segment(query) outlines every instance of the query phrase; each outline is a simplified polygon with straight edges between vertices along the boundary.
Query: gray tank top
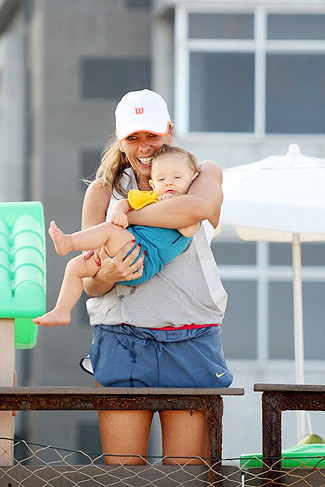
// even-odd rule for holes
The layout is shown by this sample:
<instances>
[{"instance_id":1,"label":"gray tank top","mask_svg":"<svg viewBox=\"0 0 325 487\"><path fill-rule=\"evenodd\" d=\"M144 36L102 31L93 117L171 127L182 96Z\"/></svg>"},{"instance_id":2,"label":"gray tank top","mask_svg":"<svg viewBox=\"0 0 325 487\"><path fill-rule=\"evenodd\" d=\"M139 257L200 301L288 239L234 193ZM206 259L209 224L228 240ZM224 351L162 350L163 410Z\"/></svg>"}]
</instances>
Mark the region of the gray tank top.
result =
<instances>
[{"instance_id":1,"label":"gray tank top","mask_svg":"<svg viewBox=\"0 0 325 487\"><path fill-rule=\"evenodd\" d=\"M156 275L146 282L138 286L128 286L116 284L112 290L104 296L88 299L87 308L91 325L114 325L125 323L138 327L148 327L152 328L168 326L179 327L188 324L221 324L223 319L227 300L227 295L221 283L215 261L210 248L210 243L207 236L209 227L213 229L209 222L203 222L199 231L194 236L188 248L174 260L170 262ZM128 168L125 172L125 176L122 184L126 190L138 187L132 169ZM121 197L113 193L107 213L109 215L113 203Z\"/></svg>"}]
</instances>

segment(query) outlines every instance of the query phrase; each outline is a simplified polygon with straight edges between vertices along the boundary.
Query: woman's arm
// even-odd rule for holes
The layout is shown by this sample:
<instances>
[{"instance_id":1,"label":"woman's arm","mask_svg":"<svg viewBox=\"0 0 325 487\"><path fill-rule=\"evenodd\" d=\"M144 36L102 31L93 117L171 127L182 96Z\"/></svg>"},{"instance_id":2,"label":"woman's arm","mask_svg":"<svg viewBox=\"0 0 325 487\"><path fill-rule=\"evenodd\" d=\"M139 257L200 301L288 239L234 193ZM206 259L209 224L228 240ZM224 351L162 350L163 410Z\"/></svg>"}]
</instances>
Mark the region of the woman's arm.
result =
<instances>
[{"instance_id":1,"label":"woman's arm","mask_svg":"<svg viewBox=\"0 0 325 487\"><path fill-rule=\"evenodd\" d=\"M149 205L138 211L132 211L128 213L129 224L153 226L158 226L168 228L183 228L199 222L203 220L208 219L215 228L218 224L221 206L223 200L222 185L222 172L220 167L215 163L211 161L205 161L201 164L202 170L199 175L193 182L186 195L181 195L176 198L169 198L159 202L159 205Z\"/></svg>"},{"instance_id":2,"label":"woman's arm","mask_svg":"<svg viewBox=\"0 0 325 487\"><path fill-rule=\"evenodd\" d=\"M133 250L127 258L124 257L134 245L131 241L123 247L113 258L109 257L104 246L100 249L99 256L101 264L95 277L84 279L84 291L91 297L100 296L106 294L114 285L118 281L134 279L134 271L139 268L136 278L141 277L142 273L144 255L139 258L136 265L132 264L137 257L140 250L138 246ZM111 192L110 188L104 188L100 181L94 181L87 189L84 200L82 212L82 229L88 228L103 222L106 220L106 214L111 196Z\"/></svg>"},{"instance_id":3,"label":"woman's arm","mask_svg":"<svg viewBox=\"0 0 325 487\"><path fill-rule=\"evenodd\" d=\"M192 237L195 233L197 233L200 228L200 223L197 223L178 230L182 235L188 238Z\"/></svg>"}]
</instances>

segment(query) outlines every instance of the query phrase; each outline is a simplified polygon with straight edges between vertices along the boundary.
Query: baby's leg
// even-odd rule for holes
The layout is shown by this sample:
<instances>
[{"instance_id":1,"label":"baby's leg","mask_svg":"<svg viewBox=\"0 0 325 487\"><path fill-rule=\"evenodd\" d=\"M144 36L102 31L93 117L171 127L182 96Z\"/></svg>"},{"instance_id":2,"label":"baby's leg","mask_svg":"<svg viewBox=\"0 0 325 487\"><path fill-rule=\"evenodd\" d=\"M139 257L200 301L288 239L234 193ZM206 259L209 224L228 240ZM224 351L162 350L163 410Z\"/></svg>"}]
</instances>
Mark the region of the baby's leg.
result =
<instances>
[{"instance_id":1,"label":"baby's leg","mask_svg":"<svg viewBox=\"0 0 325 487\"><path fill-rule=\"evenodd\" d=\"M93 256L89 259L85 260L81 254L68 262L57 302L55 308L51 311L33 320L35 324L48 327L59 326L68 324L71 320L71 311L79 299L83 291L83 283L82 279L86 277L93 277L98 271L98 267Z\"/></svg>"},{"instance_id":2,"label":"baby's leg","mask_svg":"<svg viewBox=\"0 0 325 487\"><path fill-rule=\"evenodd\" d=\"M123 246L129 242L133 240L135 244L135 237L133 233L128 230L114 224L109 223L110 226L109 231L106 235L106 239L105 246L110 256L114 257Z\"/></svg>"},{"instance_id":3,"label":"baby's leg","mask_svg":"<svg viewBox=\"0 0 325 487\"><path fill-rule=\"evenodd\" d=\"M50 228L49 226L48 232L54 244L56 251L58 254L63 256L72 251L73 249L70 235L65 234L60 228L58 228L55 221L51 221L50 224Z\"/></svg>"},{"instance_id":4,"label":"baby's leg","mask_svg":"<svg viewBox=\"0 0 325 487\"><path fill-rule=\"evenodd\" d=\"M109 222L105 222L75 233L69 235L64 233L59 229L53 220L50 224L49 233L54 243L56 250L59 255L64 255L73 250L81 251L82 250L93 250L98 248L107 243L112 246L111 250L114 256L124 244L133 239L133 234L127 230L114 224Z\"/></svg>"},{"instance_id":5,"label":"baby's leg","mask_svg":"<svg viewBox=\"0 0 325 487\"><path fill-rule=\"evenodd\" d=\"M98 267L94 258L95 257L85 260L81 254L68 262L57 302L55 308L51 311L33 320L35 324L48 327L64 325L68 324L71 320L71 311L79 299L83 291L83 278L88 277L93 277L98 271ZM134 239L134 235L127 230L113 224L109 223L110 235L106 243L107 251L112 257L128 242ZM85 231L94 229L103 225L99 225ZM85 232L76 232L80 234Z\"/></svg>"}]
</instances>

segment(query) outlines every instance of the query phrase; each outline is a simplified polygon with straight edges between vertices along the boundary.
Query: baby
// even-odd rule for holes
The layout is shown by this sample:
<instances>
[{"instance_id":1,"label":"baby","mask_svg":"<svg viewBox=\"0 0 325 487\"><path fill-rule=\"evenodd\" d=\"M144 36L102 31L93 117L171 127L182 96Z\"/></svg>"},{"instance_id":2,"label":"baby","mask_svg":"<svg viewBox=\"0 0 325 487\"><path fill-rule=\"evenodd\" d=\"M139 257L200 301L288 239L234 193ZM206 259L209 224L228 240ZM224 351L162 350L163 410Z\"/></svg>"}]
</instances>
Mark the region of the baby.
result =
<instances>
[{"instance_id":1,"label":"baby","mask_svg":"<svg viewBox=\"0 0 325 487\"><path fill-rule=\"evenodd\" d=\"M114 256L126 243L133 241L134 247L139 244L145 256L143 272L140 278L129 281L119 282L125 285L133 286L143 283L161 270L164 264L168 263L186 249L193 235L198 231L200 223L177 230L157 227L135 226L128 226L128 212L132 209L139 210L148 204L155 203L167 198L185 194L200 171L196 158L190 153L178 147L163 145L161 149L155 153L152 161L150 185L154 191L147 191L131 190L128 194L128 198L117 201L113 206L110 221L86 229L72 234L65 234L59 229L53 220L50 224L49 233L54 243L58 255L64 255L74 250L93 250L105 245L109 255ZM71 312L83 292L83 278L92 277L98 272L98 267L95 257L85 260L83 256L79 255L68 262L58 299L54 309L40 317L33 319L34 323L43 326L56 326L68 324L71 320Z\"/></svg>"}]
</instances>

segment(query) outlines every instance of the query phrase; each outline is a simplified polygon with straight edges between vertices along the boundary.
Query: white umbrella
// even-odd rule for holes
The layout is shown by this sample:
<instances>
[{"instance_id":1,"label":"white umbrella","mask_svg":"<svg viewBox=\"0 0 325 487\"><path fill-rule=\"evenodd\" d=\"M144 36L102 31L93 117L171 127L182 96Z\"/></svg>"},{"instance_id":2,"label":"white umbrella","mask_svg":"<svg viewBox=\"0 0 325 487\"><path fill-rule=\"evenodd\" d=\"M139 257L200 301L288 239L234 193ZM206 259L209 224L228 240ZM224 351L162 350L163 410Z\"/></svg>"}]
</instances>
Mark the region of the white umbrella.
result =
<instances>
[{"instance_id":1,"label":"white umbrella","mask_svg":"<svg viewBox=\"0 0 325 487\"><path fill-rule=\"evenodd\" d=\"M295 358L296 382L304 384L303 314L302 309L301 250L300 241L325 241L325 160L301 155L299 145L291 144L286 155L271 156L255 163L247 164L224 170L223 175L224 202L222 206L220 223L224 225L234 225L238 235L244 240L255 241L292 242L293 250L293 274ZM298 440L304 435L305 425L304 412L298 415Z\"/></svg>"}]
</instances>

